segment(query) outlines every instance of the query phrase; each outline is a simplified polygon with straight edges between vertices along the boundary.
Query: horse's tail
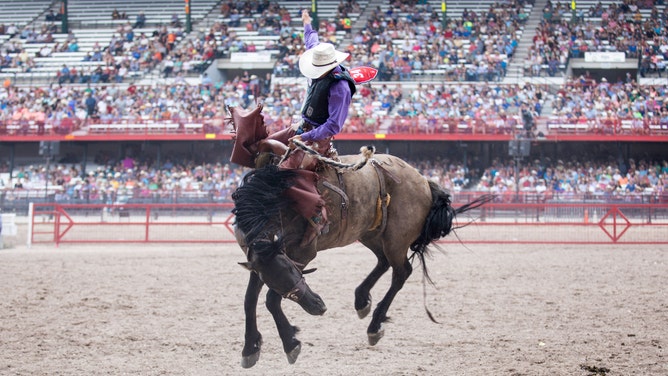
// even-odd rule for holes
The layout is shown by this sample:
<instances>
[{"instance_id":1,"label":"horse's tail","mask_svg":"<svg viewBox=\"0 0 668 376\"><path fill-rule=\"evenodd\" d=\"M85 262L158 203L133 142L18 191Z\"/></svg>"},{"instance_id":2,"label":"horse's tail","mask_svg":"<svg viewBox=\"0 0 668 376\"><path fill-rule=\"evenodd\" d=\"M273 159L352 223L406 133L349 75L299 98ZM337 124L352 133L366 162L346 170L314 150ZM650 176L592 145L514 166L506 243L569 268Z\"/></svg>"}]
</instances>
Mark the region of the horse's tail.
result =
<instances>
[{"instance_id":1,"label":"horse's tail","mask_svg":"<svg viewBox=\"0 0 668 376\"><path fill-rule=\"evenodd\" d=\"M432 198L432 205L420 234L418 238L411 244L410 248L413 252L411 258L417 254L423 266L427 278L429 279L426 270L424 259L428 245L437 240L448 235L453 229L453 221L457 215L479 207L493 199L495 195L484 195L456 209L451 206L451 197L449 193L433 181L429 181Z\"/></svg>"}]
</instances>

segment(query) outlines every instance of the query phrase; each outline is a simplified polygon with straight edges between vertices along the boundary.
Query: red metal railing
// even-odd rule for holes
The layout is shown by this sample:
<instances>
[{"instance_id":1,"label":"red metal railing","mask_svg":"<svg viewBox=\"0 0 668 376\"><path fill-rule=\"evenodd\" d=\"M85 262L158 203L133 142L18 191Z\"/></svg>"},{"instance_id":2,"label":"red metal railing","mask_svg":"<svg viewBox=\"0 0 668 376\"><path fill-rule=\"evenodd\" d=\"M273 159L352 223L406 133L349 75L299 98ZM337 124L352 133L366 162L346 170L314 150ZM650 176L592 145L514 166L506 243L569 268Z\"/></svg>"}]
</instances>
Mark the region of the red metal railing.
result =
<instances>
[{"instance_id":1,"label":"red metal railing","mask_svg":"<svg viewBox=\"0 0 668 376\"><path fill-rule=\"evenodd\" d=\"M13 119L0 121L0 140L100 140L136 138L147 139L187 139L200 138L231 139L233 135L231 126L221 117L214 118L160 119L124 118L104 121L96 120L65 119L59 120L45 119ZM386 138L438 140L456 137L466 139L509 139L525 133L521 121L517 116L505 118L497 117L487 117L479 119L462 118L404 117L386 115L375 117L372 126L365 125L364 117L357 118L353 117L349 118L343 131L336 139L343 140ZM668 138L668 123L658 118L635 119L631 118L610 118L602 117L592 120L581 118L551 117L545 119L549 131L544 137L564 139L558 136L575 136L601 139L625 137ZM278 128L290 123L291 118L280 120ZM270 133L276 130L273 121L268 121Z\"/></svg>"},{"instance_id":2,"label":"red metal railing","mask_svg":"<svg viewBox=\"0 0 668 376\"><path fill-rule=\"evenodd\" d=\"M490 244L507 243L575 244L668 244L668 204L571 203L543 203L529 204L507 203L490 203L456 219L454 234L443 239L441 243L486 243ZM154 243L234 243L232 204L166 204L82 205L34 204L30 216L29 242L33 243Z\"/></svg>"},{"instance_id":3,"label":"red metal railing","mask_svg":"<svg viewBox=\"0 0 668 376\"><path fill-rule=\"evenodd\" d=\"M232 204L122 204L116 205L94 204L32 204L29 216L29 243L36 243L134 243L207 243L234 242Z\"/></svg>"},{"instance_id":4,"label":"red metal railing","mask_svg":"<svg viewBox=\"0 0 668 376\"><path fill-rule=\"evenodd\" d=\"M453 243L461 241L465 243L485 243L492 244L509 243L528 244L532 243L547 244L668 244L668 204L582 203L538 203L534 204L500 203L491 203L486 205L469 219L465 218L458 218L459 225L473 223L456 231L459 236L443 238L442 243Z\"/></svg>"},{"instance_id":5,"label":"red metal railing","mask_svg":"<svg viewBox=\"0 0 668 376\"><path fill-rule=\"evenodd\" d=\"M66 188L60 185L50 185L44 188L10 188L0 189L0 206L9 211L26 213L29 202L48 203L66 205L86 205L103 204L107 205L136 204L205 204L228 203L232 202L230 188L224 188L217 190L191 189L161 189L130 192L128 196L118 197L115 202L111 204L107 203L102 193L94 186L85 194L67 195L62 191ZM656 189L650 192L644 191L627 192L623 190L591 192L571 192L559 191L549 188L543 192L539 193L534 190L520 191L516 192L511 190L496 194L495 203L510 203L523 204L544 203L548 204L602 202L621 204L668 204L668 191ZM450 192L454 203L465 203L491 191L465 190Z\"/></svg>"}]
</instances>

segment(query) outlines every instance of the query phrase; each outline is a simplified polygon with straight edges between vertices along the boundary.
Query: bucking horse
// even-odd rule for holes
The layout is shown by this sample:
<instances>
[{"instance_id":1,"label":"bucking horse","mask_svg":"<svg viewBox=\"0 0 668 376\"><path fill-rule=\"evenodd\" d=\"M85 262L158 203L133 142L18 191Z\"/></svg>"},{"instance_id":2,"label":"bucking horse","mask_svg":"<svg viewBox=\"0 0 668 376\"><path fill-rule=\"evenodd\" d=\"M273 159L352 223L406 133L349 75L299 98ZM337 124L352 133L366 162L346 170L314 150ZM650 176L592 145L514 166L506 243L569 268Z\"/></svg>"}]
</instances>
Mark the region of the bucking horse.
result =
<instances>
[{"instance_id":1,"label":"bucking horse","mask_svg":"<svg viewBox=\"0 0 668 376\"><path fill-rule=\"evenodd\" d=\"M389 307L413 270L412 261L417 257L423 265L423 272L428 279L425 258L431 243L447 235L458 226L456 219L458 215L477 208L493 198L487 194L456 208L452 206L451 195L436 183L422 175L419 171L398 157L373 153L373 148L363 148L361 155L343 155L334 160L323 158L321 166L317 171L317 188L324 199L329 217L329 229L309 244L300 245L300 241L309 223L293 209L295 203L283 193L296 182L300 170L279 168L275 162L257 166L246 174L237 190L233 193L235 221L235 236L246 256L246 261L240 263L250 271L244 302L246 326L241 365L245 368L254 366L260 357L262 338L256 320L256 308L263 285L267 285L266 306L275 321L289 363L294 363L301 351L301 343L297 338L298 328L290 323L281 308L282 299L294 301L311 315L323 315L327 309L323 299L309 287L304 276L314 270L306 268L319 251L349 245L358 241L374 253L376 262L372 270L354 291L354 306L359 318L365 318L372 310L371 290L384 273L391 269L392 275L389 289L375 307L367 331L368 343L375 346L382 337ZM242 117L256 126L262 123L260 111L247 112L233 108L237 123ZM270 153L276 149L236 144L240 148L252 151L247 155L255 159L264 151ZM276 160L279 156L263 160Z\"/></svg>"}]
</instances>

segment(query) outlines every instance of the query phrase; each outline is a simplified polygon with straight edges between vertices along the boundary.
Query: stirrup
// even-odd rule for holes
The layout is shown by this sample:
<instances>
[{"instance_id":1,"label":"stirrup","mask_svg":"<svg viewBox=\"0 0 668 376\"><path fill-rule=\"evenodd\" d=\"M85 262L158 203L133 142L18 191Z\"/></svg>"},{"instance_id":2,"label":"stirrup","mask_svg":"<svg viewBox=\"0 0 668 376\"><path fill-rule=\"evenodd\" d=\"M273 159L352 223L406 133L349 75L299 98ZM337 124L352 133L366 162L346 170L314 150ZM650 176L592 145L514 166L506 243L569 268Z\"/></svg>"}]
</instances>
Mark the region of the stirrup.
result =
<instances>
[{"instance_id":1,"label":"stirrup","mask_svg":"<svg viewBox=\"0 0 668 376\"><path fill-rule=\"evenodd\" d=\"M321 223L323 220L322 215L317 215L310 218L307 218L307 222L309 223L311 227L316 229L317 235L321 235L321 229L326 225Z\"/></svg>"},{"instance_id":2,"label":"stirrup","mask_svg":"<svg viewBox=\"0 0 668 376\"><path fill-rule=\"evenodd\" d=\"M306 219L309 225L305 231L300 246L305 246L309 244L319 236L329 233L329 222L322 223L323 219L322 215L318 215Z\"/></svg>"}]
</instances>

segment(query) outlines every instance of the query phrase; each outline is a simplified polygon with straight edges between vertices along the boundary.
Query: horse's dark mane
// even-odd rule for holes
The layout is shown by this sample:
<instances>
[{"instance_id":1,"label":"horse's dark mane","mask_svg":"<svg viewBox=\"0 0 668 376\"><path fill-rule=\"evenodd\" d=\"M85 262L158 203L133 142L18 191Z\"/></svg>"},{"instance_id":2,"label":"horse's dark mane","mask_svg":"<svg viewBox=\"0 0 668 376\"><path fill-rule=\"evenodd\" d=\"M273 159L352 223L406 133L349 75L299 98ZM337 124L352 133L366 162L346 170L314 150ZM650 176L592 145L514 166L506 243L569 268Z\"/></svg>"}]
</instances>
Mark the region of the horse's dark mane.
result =
<instances>
[{"instance_id":1,"label":"horse's dark mane","mask_svg":"<svg viewBox=\"0 0 668 376\"><path fill-rule=\"evenodd\" d=\"M232 195L235 206L232 212L236 215L236 226L241 230L245 238L246 244L251 245L262 235L271 235L271 239L265 239L272 243L274 234L269 234L267 227L271 220L279 218L280 212L289 206L289 202L281 193L293 184L296 173L292 170L282 170L272 164L265 167L253 170L246 175L237 189ZM271 249L276 247L257 247L264 249Z\"/></svg>"}]
</instances>

